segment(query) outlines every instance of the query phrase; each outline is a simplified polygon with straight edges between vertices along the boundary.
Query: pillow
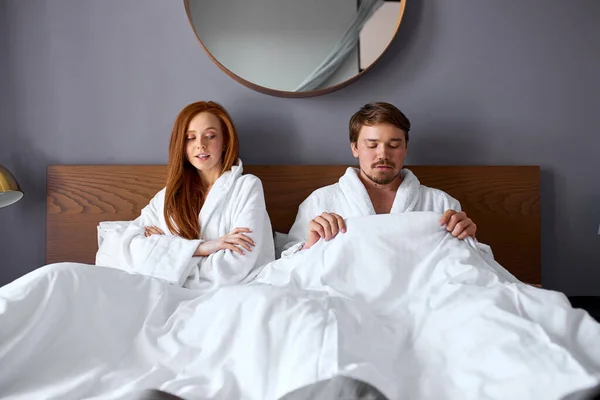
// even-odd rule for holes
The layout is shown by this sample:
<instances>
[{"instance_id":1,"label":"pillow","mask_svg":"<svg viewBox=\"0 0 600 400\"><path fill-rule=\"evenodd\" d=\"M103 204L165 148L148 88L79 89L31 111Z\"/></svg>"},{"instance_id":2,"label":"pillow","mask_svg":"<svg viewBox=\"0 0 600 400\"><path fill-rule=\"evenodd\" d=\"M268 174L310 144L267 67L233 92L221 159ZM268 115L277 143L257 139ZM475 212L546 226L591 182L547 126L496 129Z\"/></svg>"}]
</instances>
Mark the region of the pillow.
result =
<instances>
[{"instance_id":1,"label":"pillow","mask_svg":"<svg viewBox=\"0 0 600 400\"><path fill-rule=\"evenodd\" d=\"M113 267L117 266L121 240L123 234L132 221L104 221L99 223L97 228L98 250L96 254L95 265L109 267Z\"/></svg>"}]
</instances>

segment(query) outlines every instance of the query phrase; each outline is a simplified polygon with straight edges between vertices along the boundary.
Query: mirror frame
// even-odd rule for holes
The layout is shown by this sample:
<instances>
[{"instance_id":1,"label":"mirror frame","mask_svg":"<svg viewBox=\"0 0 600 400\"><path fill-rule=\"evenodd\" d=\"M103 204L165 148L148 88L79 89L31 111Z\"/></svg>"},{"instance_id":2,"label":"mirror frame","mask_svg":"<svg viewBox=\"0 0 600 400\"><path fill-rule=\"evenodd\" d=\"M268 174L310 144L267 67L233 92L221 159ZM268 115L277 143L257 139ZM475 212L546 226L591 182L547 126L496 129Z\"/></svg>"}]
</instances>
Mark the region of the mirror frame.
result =
<instances>
[{"instance_id":1,"label":"mirror frame","mask_svg":"<svg viewBox=\"0 0 600 400\"><path fill-rule=\"evenodd\" d=\"M255 91L265 94L277 97L290 98L301 98L314 97L333 92L349 85L372 68L388 50L391 44L395 39L400 27L404 15L406 4L406 0L400 0L400 12L394 33L390 41L378 57L367 67L352 77L344 81L326 88L301 92L286 91L268 88L253 83L235 74L222 65L208 50L199 36L193 24L190 8L190 0L183 0L186 14L190 25L203 50L214 63L225 73L230 77L239 83Z\"/></svg>"}]
</instances>

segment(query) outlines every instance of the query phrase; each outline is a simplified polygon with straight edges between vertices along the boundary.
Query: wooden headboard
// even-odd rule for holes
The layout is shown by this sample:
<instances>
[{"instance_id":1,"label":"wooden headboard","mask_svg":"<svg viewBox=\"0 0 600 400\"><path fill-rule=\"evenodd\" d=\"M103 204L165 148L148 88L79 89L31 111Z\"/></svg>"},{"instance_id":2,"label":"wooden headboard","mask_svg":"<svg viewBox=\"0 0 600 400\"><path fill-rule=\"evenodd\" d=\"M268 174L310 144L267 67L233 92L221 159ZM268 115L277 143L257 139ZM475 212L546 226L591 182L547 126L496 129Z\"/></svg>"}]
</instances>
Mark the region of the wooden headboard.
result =
<instances>
[{"instance_id":1,"label":"wooden headboard","mask_svg":"<svg viewBox=\"0 0 600 400\"><path fill-rule=\"evenodd\" d=\"M461 202L463 209L478 225L478 240L491 246L497 261L521 280L533 284L541 284L541 245L539 183L540 169L536 166L408 166L424 185L444 190ZM97 247L97 226L100 221L136 219L141 210L158 191L164 187L166 167L127 165L118 166L102 165L60 166L47 167L47 214L46 263L69 261L93 264ZM244 172L258 176L263 183L268 211L274 230L287 233L294 220L299 204L315 189L336 182L348 166L324 166L244 166Z\"/></svg>"}]
</instances>

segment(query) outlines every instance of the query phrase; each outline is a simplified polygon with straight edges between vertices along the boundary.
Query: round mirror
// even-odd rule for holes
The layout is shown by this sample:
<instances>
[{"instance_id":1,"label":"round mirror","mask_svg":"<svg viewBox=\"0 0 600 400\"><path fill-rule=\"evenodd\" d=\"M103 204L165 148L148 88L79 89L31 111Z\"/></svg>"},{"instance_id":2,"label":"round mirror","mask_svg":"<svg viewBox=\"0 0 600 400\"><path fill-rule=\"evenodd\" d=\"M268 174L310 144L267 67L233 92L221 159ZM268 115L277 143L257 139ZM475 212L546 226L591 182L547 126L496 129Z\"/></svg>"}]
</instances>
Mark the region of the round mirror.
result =
<instances>
[{"instance_id":1,"label":"round mirror","mask_svg":"<svg viewBox=\"0 0 600 400\"><path fill-rule=\"evenodd\" d=\"M363 0L184 0L188 18L202 46L213 61L230 76L250 88L268 94L285 97L306 97L327 93L349 84L373 65L386 50L396 33L404 13L405 1Z\"/></svg>"}]
</instances>

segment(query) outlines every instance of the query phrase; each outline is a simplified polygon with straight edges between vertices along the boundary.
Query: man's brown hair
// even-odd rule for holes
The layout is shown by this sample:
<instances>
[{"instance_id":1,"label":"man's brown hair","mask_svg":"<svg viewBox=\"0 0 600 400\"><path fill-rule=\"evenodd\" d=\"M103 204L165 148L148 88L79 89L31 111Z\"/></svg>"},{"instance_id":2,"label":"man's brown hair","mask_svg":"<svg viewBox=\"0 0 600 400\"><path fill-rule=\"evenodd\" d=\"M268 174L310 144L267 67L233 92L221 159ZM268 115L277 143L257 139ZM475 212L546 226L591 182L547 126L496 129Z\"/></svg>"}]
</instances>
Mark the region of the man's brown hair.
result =
<instances>
[{"instance_id":1,"label":"man's brown hair","mask_svg":"<svg viewBox=\"0 0 600 400\"><path fill-rule=\"evenodd\" d=\"M377 102L364 105L361 109L352 116L349 123L349 136L351 144L358 142L359 133L363 126L372 126L385 123L393 125L400 129L404 132L406 145L408 144L409 138L410 122L406 116L397 108L391 104L383 102Z\"/></svg>"}]
</instances>

